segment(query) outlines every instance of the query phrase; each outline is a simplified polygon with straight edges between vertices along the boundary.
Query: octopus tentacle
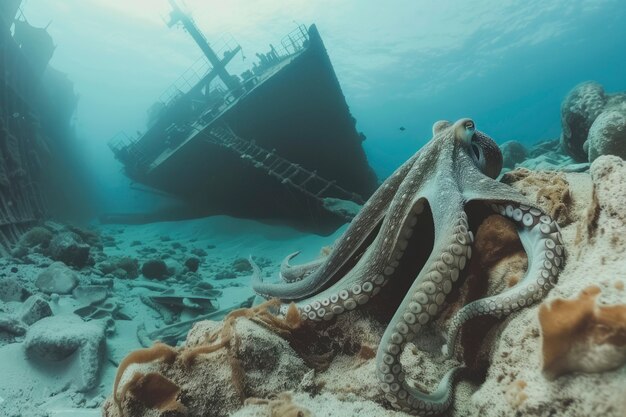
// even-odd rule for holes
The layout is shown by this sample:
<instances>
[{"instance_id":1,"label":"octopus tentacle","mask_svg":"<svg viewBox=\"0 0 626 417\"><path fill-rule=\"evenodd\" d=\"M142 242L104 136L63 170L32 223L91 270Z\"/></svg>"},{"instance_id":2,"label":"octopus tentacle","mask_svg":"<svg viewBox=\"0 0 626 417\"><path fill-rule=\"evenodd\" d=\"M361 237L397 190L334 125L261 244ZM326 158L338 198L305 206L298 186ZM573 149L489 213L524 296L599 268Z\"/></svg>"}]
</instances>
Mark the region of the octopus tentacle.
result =
<instances>
[{"instance_id":1,"label":"octopus tentacle","mask_svg":"<svg viewBox=\"0 0 626 417\"><path fill-rule=\"evenodd\" d=\"M408 244L408 238L413 234L413 230L417 222L417 217L424 212L426 199L419 199L412 207L411 214L406 216L400 228L400 235L395 244L388 244L383 234L379 235L354 268L339 281L324 291L312 297L297 303L303 319L316 321L329 320L335 316L354 309L359 305L365 304L385 286L394 273L403 255ZM373 260L373 253L381 254L380 245L389 246L387 261Z\"/></svg>"},{"instance_id":2,"label":"octopus tentacle","mask_svg":"<svg viewBox=\"0 0 626 417\"><path fill-rule=\"evenodd\" d=\"M319 268L326 260L327 256L320 258L304 264L296 265L290 265L289 261L299 255L302 252L298 251L287 255L282 262L280 268L280 276L281 280L288 283L302 280Z\"/></svg>"},{"instance_id":3,"label":"octopus tentacle","mask_svg":"<svg viewBox=\"0 0 626 417\"><path fill-rule=\"evenodd\" d=\"M474 301L466 305L457 312L451 320L448 332L446 348L448 357L452 355L460 329L465 322L475 317L482 316L490 316L503 317L541 300L556 283L560 271L565 261L565 253L559 228L554 220L537 208L515 203L504 204L494 203L489 204L493 211L511 219L522 226L519 235L528 257L528 267L524 276L517 285L497 295Z\"/></svg>"},{"instance_id":4,"label":"octopus tentacle","mask_svg":"<svg viewBox=\"0 0 626 417\"><path fill-rule=\"evenodd\" d=\"M359 212L343 235L338 240L332 252L316 270L301 280L289 283L281 283L273 284L260 281L253 278L252 287L257 294L265 298L277 297L286 300L298 300L312 294L321 288L336 275L339 271L358 251L380 223L386 214L395 194L422 153L418 152L394 172L376 191Z\"/></svg>"},{"instance_id":5,"label":"octopus tentacle","mask_svg":"<svg viewBox=\"0 0 626 417\"><path fill-rule=\"evenodd\" d=\"M442 238L442 245L437 245L438 251L433 251L426 266L420 273L394 316L382 338L377 356L377 373L385 396L394 407L408 412L428 415L441 413L449 406L452 399L452 388L455 376L460 367L450 370L433 393L427 394L409 385L405 379L405 373L399 359L406 344L416 338L423 327L433 320L441 310L447 294L451 291L453 284L458 280L460 271L465 267L467 258L471 257L471 234L468 229L466 214L462 210L447 238Z\"/></svg>"}]
</instances>

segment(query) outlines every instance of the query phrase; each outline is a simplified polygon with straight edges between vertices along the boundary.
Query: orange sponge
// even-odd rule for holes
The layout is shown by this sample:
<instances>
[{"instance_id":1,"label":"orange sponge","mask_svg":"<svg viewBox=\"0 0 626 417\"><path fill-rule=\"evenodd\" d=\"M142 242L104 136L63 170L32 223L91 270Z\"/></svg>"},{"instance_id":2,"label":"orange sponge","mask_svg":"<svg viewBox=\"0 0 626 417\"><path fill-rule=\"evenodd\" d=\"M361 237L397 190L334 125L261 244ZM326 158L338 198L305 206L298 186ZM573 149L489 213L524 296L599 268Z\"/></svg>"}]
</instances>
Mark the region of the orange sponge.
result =
<instances>
[{"instance_id":1,"label":"orange sponge","mask_svg":"<svg viewBox=\"0 0 626 417\"><path fill-rule=\"evenodd\" d=\"M600 372L612 370L626 363L626 305L598 306L595 301L601 290L596 286L590 286L581 292L578 298L570 300L558 299L550 303L545 303L540 306L539 317L543 339L543 369L547 377L554 378L566 373L575 372Z\"/></svg>"}]
</instances>

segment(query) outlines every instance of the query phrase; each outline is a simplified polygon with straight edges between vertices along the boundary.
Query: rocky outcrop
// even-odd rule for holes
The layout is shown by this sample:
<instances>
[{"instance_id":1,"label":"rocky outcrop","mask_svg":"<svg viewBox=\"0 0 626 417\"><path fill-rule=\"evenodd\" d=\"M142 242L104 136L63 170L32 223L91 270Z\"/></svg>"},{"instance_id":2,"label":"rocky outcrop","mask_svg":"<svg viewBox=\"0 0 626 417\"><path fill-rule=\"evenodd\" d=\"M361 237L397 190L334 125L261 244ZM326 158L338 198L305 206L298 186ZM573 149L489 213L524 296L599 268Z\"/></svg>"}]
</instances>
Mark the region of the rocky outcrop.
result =
<instances>
[{"instance_id":1,"label":"rocky outcrop","mask_svg":"<svg viewBox=\"0 0 626 417\"><path fill-rule=\"evenodd\" d=\"M562 103L561 108L561 123L562 127L561 144L564 150L578 162L593 161L601 155L617 155L623 158L626 157L626 93L607 94L601 85L595 82L586 82L578 85L571 90Z\"/></svg>"},{"instance_id":2,"label":"rocky outcrop","mask_svg":"<svg viewBox=\"0 0 626 417\"><path fill-rule=\"evenodd\" d=\"M626 160L626 101L618 105L609 108L601 113L595 120L590 129L588 136L588 140L586 143L589 161L592 162L602 155L616 155Z\"/></svg>"}]
</instances>

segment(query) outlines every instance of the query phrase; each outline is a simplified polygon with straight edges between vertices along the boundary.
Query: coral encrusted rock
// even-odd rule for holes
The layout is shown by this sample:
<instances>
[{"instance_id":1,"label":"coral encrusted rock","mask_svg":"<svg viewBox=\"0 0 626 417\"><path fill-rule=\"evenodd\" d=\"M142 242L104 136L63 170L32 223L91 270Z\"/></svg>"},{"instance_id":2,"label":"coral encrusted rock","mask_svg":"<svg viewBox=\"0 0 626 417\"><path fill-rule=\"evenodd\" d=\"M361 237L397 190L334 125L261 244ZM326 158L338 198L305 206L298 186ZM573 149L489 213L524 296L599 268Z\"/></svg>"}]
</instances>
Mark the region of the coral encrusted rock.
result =
<instances>
[{"instance_id":1,"label":"coral encrusted rock","mask_svg":"<svg viewBox=\"0 0 626 417\"><path fill-rule=\"evenodd\" d=\"M562 126L561 143L562 148L578 162L593 161L601 155L615 155L626 158L626 93L607 94L601 85L595 82L585 82L576 86L565 98L561 107L561 122Z\"/></svg>"},{"instance_id":2,"label":"coral encrusted rock","mask_svg":"<svg viewBox=\"0 0 626 417\"><path fill-rule=\"evenodd\" d=\"M577 161L582 162L587 161L587 153L582 149L585 142L592 124L596 118L602 112L607 101L606 95L602 86L596 82L584 82L574 87L568 94L563 101L561 107L561 123L562 127L561 142L563 149Z\"/></svg>"}]
</instances>

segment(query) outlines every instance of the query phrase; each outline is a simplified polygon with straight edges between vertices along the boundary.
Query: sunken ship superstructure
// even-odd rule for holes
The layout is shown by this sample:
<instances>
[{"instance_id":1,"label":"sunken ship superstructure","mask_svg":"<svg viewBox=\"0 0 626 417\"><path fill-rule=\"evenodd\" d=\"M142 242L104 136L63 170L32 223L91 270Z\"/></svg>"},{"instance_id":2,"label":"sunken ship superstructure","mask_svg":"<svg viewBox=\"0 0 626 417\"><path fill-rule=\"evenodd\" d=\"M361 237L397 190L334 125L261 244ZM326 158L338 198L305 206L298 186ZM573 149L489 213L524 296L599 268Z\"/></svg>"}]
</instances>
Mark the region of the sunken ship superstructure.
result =
<instances>
[{"instance_id":1,"label":"sunken ship superstructure","mask_svg":"<svg viewBox=\"0 0 626 417\"><path fill-rule=\"evenodd\" d=\"M0 2L0 258L7 256L22 234L34 225L49 218L80 220L91 215L91 210L82 162L74 150L75 136L72 124L72 118L77 102L72 82L62 73L48 65L56 46L45 28L33 27L26 19L21 10L21 0L7 0Z\"/></svg>"},{"instance_id":2,"label":"sunken ship superstructure","mask_svg":"<svg viewBox=\"0 0 626 417\"><path fill-rule=\"evenodd\" d=\"M240 50L240 46L232 43L220 51L214 50L191 17L170 0L172 8L169 25L181 24L204 53L202 75L192 73L195 82L189 82L189 73L180 79L187 85L174 84L149 111L149 124L146 132L134 138L123 135L114 138L110 145L117 159L123 163L126 175L136 182L182 198L195 215L226 214L242 217L281 220L324 233L332 230L345 221L346 211L336 209L344 202L360 204L373 192L378 182L367 161L362 145L365 136L358 132L317 27L300 26L282 40L279 46L270 45L269 53L257 54L259 62L238 77L228 72L227 65Z\"/></svg>"}]
</instances>

